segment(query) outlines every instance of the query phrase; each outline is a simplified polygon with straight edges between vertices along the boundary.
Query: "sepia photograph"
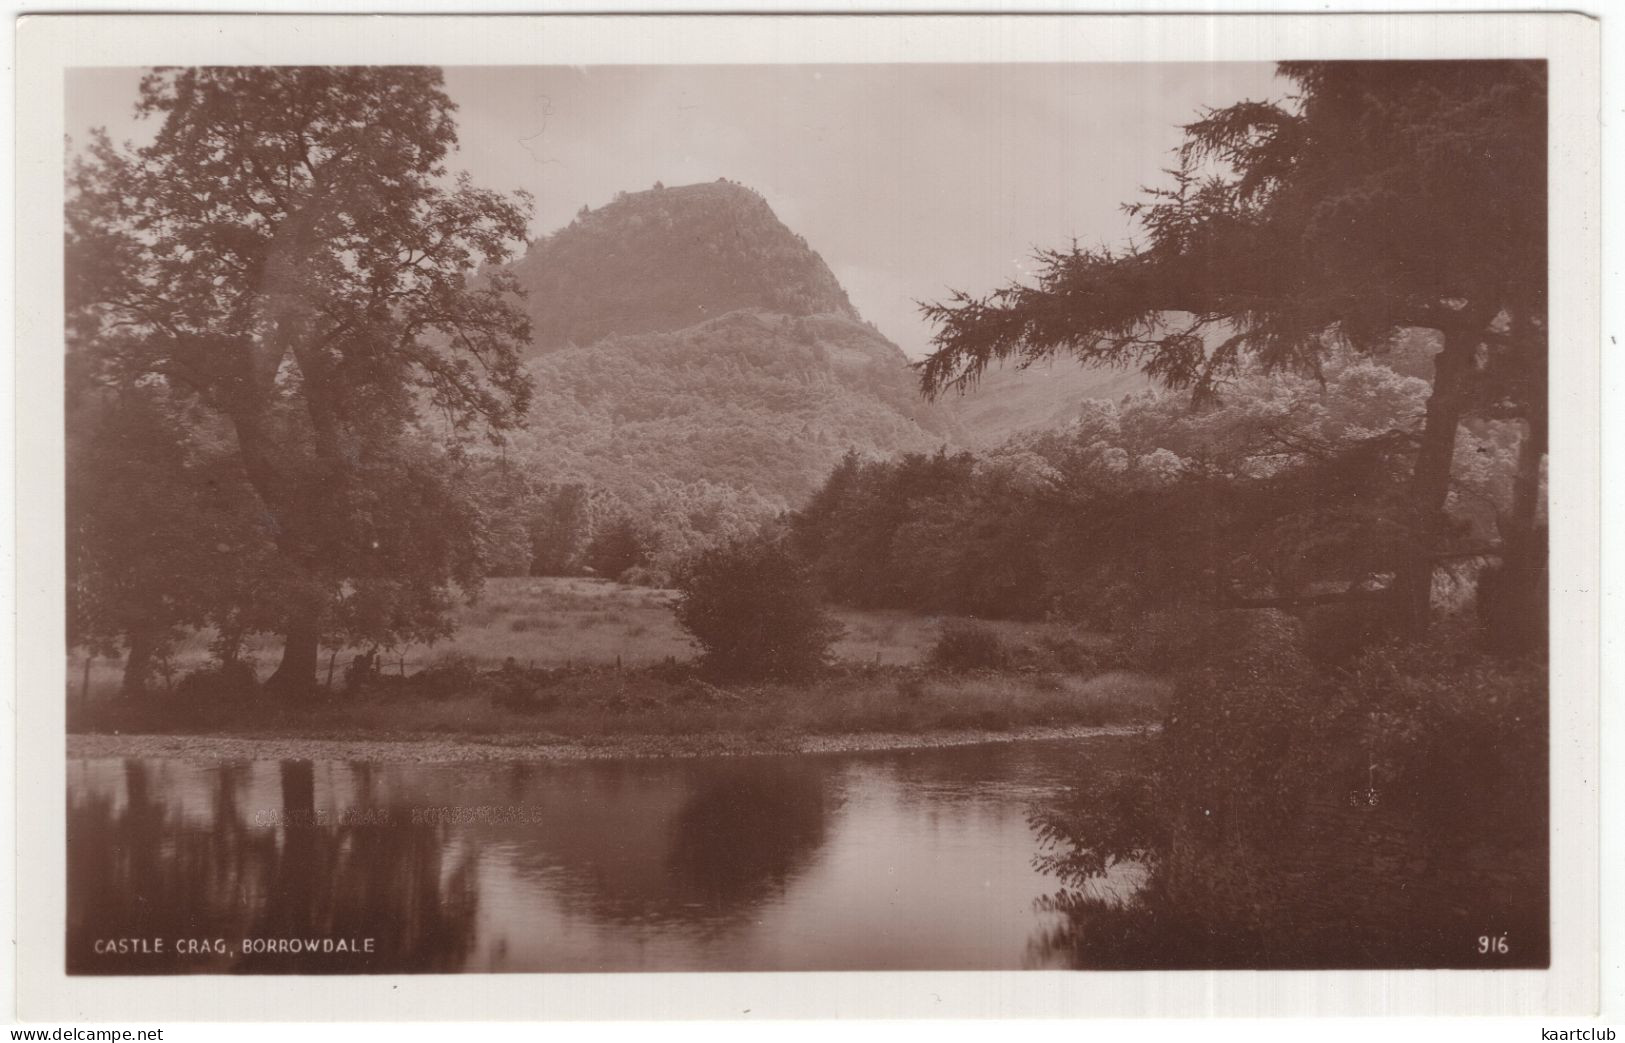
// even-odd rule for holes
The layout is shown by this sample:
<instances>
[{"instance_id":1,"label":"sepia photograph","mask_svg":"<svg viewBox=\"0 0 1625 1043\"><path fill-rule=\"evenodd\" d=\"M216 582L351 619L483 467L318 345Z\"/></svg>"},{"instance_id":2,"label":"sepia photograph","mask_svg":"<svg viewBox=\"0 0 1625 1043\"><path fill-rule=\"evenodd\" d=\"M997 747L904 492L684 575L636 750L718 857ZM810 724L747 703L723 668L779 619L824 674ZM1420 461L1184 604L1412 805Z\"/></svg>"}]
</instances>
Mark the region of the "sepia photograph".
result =
<instances>
[{"instance_id":1,"label":"sepia photograph","mask_svg":"<svg viewBox=\"0 0 1625 1043\"><path fill-rule=\"evenodd\" d=\"M1554 966L1554 676L1553 642L1553 356L1589 347L1554 334L1553 60L1534 46L1509 55L1194 58L838 61L737 48L730 61L74 61L61 71L60 258L60 431L60 646L52 647L60 708L60 974L69 979L213 976L573 975L736 972L1059 972L1544 971Z\"/></svg>"}]
</instances>

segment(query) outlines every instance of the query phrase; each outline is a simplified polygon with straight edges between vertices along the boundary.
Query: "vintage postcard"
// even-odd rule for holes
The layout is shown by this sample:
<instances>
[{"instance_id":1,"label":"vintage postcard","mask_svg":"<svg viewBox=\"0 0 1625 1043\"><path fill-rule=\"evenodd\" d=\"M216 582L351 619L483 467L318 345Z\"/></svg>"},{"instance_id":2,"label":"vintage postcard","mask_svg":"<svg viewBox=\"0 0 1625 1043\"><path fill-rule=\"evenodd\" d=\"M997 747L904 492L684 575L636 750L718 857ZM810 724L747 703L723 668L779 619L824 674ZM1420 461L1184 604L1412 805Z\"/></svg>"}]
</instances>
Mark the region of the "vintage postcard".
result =
<instances>
[{"instance_id":1,"label":"vintage postcard","mask_svg":"<svg viewBox=\"0 0 1625 1043\"><path fill-rule=\"evenodd\" d=\"M19 27L20 997L25 1016L208 1018L401 1018L1076 1014L1589 1012L1597 1006L1598 33L1579 15L1339 17L33 17Z\"/></svg>"}]
</instances>

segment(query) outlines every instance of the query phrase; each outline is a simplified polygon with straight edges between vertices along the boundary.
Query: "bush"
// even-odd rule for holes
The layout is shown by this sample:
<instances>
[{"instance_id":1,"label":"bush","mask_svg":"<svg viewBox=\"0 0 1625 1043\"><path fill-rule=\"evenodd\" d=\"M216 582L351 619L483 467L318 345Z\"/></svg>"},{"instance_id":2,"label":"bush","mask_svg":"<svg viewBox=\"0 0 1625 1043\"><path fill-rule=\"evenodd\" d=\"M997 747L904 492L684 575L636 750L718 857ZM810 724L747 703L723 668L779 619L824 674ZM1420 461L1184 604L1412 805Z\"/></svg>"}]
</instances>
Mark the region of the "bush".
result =
<instances>
[{"instance_id":1,"label":"bush","mask_svg":"<svg viewBox=\"0 0 1625 1043\"><path fill-rule=\"evenodd\" d=\"M685 684L693 678L693 667L691 663L668 656L663 661L651 665L645 670L651 677L663 683L675 685Z\"/></svg>"},{"instance_id":2,"label":"bush","mask_svg":"<svg viewBox=\"0 0 1625 1043\"><path fill-rule=\"evenodd\" d=\"M670 588L673 578L666 570L646 565L634 565L620 575L619 582L631 586L660 589Z\"/></svg>"},{"instance_id":3,"label":"bush","mask_svg":"<svg viewBox=\"0 0 1625 1043\"><path fill-rule=\"evenodd\" d=\"M479 677L482 689L489 690L492 704L499 709L521 714L535 714L549 711L557 707L560 695L551 688L557 679L556 673L544 670L518 668L511 660L502 669L487 672Z\"/></svg>"},{"instance_id":4,"label":"bush","mask_svg":"<svg viewBox=\"0 0 1625 1043\"><path fill-rule=\"evenodd\" d=\"M646 563L648 555L648 538L631 518L622 517L614 520L595 534L586 551L587 563L596 575L610 579L617 579L629 570Z\"/></svg>"},{"instance_id":5,"label":"bush","mask_svg":"<svg viewBox=\"0 0 1625 1043\"><path fill-rule=\"evenodd\" d=\"M477 682L480 676L477 664L471 657L451 652L437 659L411 678L412 686L418 694L431 698L449 698L467 693Z\"/></svg>"},{"instance_id":6,"label":"bush","mask_svg":"<svg viewBox=\"0 0 1625 1043\"><path fill-rule=\"evenodd\" d=\"M928 661L934 666L954 672L966 672L977 669L999 669L1009 664L1010 652L996 633L984 625L967 621L955 620L943 623L936 640L928 655Z\"/></svg>"},{"instance_id":7,"label":"bush","mask_svg":"<svg viewBox=\"0 0 1625 1043\"><path fill-rule=\"evenodd\" d=\"M1113 632L1122 630L1143 612L1148 596L1145 590L1133 584L1121 582L1068 584L1058 594L1056 607L1063 615L1080 620L1095 630Z\"/></svg>"},{"instance_id":8,"label":"bush","mask_svg":"<svg viewBox=\"0 0 1625 1043\"><path fill-rule=\"evenodd\" d=\"M1126 630L1120 646L1124 662L1133 668L1156 672L1181 671L1211 667L1244 667L1247 673L1291 671L1302 665L1302 625L1292 616L1278 610L1219 610L1192 606L1150 612Z\"/></svg>"},{"instance_id":9,"label":"bush","mask_svg":"<svg viewBox=\"0 0 1625 1043\"><path fill-rule=\"evenodd\" d=\"M1517 958L1537 967L1544 958L1547 906L1547 687L1544 669L1475 652L1466 636L1439 631L1420 641L1376 643L1335 668L1277 650L1290 621L1257 612L1236 621L1259 629L1253 645L1181 672L1178 690L1144 767L1078 781L1066 801L1038 810L1034 822L1048 848L1039 866L1080 891L1120 858L1139 862L1151 872L1146 885L1129 903L1130 927L1155 946L1131 945L1126 958L1178 958L1180 966L1325 966L1354 957L1363 966L1456 966L1485 906L1526 946ZM1094 947L1117 913L1084 903L1062 944L1077 948L1080 965L1114 965L1112 952Z\"/></svg>"},{"instance_id":10,"label":"bush","mask_svg":"<svg viewBox=\"0 0 1625 1043\"><path fill-rule=\"evenodd\" d=\"M1545 655L1549 645L1548 621L1549 605L1549 560L1545 528L1541 528L1535 535L1508 551L1508 557L1486 568L1480 575L1477 590L1477 611L1484 629L1482 639L1486 649L1504 656Z\"/></svg>"},{"instance_id":11,"label":"bush","mask_svg":"<svg viewBox=\"0 0 1625 1043\"><path fill-rule=\"evenodd\" d=\"M1363 653L1395 635L1395 617L1389 606L1375 602L1348 602L1317 607L1304 614L1304 651L1311 659L1326 665L1344 665Z\"/></svg>"},{"instance_id":12,"label":"bush","mask_svg":"<svg viewBox=\"0 0 1625 1043\"><path fill-rule=\"evenodd\" d=\"M817 602L805 565L780 543L762 538L748 538L710 549L689 560L678 570L676 619L702 647L701 665L707 673L717 678L755 680L794 680L808 677L828 666L831 646L843 629Z\"/></svg>"},{"instance_id":13,"label":"bush","mask_svg":"<svg viewBox=\"0 0 1625 1043\"><path fill-rule=\"evenodd\" d=\"M1047 636L1040 638L1037 649L1042 665L1075 674L1098 673L1115 666L1112 655L1098 652L1090 648L1076 638Z\"/></svg>"},{"instance_id":14,"label":"bush","mask_svg":"<svg viewBox=\"0 0 1625 1043\"><path fill-rule=\"evenodd\" d=\"M380 652L376 647L365 652L354 655L346 666L343 681L343 690L348 693L360 692L374 684L380 675L381 667Z\"/></svg>"},{"instance_id":15,"label":"bush","mask_svg":"<svg viewBox=\"0 0 1625 1043\"><path fill-rule=\"evenodd\" d=\"M175 691L177 696L184 699L190 699L239 696L251 693L258 688L257 676L251 663L244 660L237 660L222 664L211 664L189 672L177 683Z\"/></svg>"},{"instance_id":16,"label":"bush","mask_svg":"<svg viewBox=\"0 0 1625 1043\"><path fill-rule=\"evenodd\" d=\"M1471 648L1462 636L1448 644L1441 634L1426 643L1391 642L1370 649L1330 676L1317 700L1347 710L1335 723L1358 728L1354 742L1342 741L1337 748L1350 751L1344 775L1357 778L1374 757L1374 771L1387 779L1390 802L1439 816L1429 827L1436 831L1455 830L1476 819L1508 833L1545 827L1548 742L1547 677L1544 668L1532 662L1512 663ZM1334 759L1320 750L1311 753L1330 766Z\"/></svg>"}]
</instances>

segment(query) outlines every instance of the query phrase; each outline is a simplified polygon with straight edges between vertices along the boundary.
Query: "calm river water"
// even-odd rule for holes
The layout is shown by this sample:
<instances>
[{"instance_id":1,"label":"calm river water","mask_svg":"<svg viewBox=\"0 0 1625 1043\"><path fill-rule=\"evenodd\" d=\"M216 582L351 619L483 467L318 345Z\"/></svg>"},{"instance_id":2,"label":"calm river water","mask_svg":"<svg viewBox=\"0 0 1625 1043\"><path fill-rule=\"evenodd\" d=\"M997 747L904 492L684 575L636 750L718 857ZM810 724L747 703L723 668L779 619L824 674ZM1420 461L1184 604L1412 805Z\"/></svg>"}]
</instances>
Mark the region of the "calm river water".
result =
<instances>
[{"instance_id":1,"label":"calm river water","mask_svg":"<svg viewBox=\"0 0 1625 1043\"><path fill-rule=\"evenodd\" d=\"M660 760L423 764L291 761L208 764L144 759L70 761L68 780L68 970L80 974L924 969L1000 969L1049 966L1053 916L1035 905L1059 885L1031 867L1039 846L1026 812L1090 768L1131 765L1135 739L1104 738L859 754ZM1129 892L1137 875L1126 866L1106 887Z\"/></svg>"}]
</instances>

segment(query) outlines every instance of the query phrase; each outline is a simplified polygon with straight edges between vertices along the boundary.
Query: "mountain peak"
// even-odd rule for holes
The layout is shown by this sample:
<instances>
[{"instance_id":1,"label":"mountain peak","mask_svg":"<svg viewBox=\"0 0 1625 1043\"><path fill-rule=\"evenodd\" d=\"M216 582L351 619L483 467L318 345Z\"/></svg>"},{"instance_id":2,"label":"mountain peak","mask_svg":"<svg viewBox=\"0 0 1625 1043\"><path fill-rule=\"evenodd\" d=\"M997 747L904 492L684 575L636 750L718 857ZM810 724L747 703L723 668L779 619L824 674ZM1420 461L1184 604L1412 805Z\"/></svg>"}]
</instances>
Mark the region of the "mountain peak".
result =
<instances>
[{"instance_id":1,"label":"mountain peak","mask_svg":"<svg viewBox=\"0 0 1625 1043\"><path fill-rule=\"evenodd\" d=\"M832 314L858 321L858 316L833 273L803 238L784 227L761 194L733 181L718 181L617 193L613 201L597 209L583 208L569 225L532 244L512 269L526 291L538 347L545 351L571 344L590 344L609 336L678 330L735 310L755 309L793 316Z\"/></svg>"}]
</instances>

